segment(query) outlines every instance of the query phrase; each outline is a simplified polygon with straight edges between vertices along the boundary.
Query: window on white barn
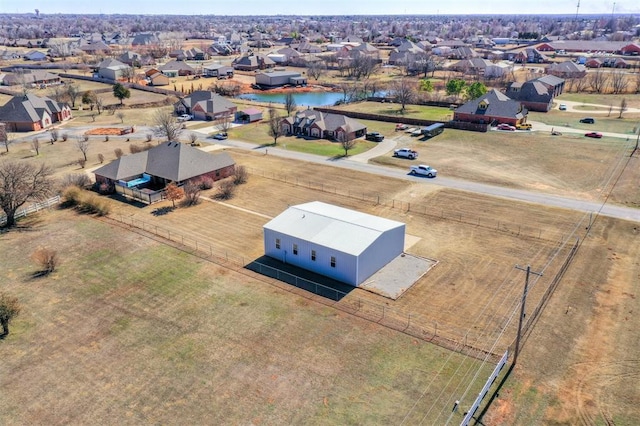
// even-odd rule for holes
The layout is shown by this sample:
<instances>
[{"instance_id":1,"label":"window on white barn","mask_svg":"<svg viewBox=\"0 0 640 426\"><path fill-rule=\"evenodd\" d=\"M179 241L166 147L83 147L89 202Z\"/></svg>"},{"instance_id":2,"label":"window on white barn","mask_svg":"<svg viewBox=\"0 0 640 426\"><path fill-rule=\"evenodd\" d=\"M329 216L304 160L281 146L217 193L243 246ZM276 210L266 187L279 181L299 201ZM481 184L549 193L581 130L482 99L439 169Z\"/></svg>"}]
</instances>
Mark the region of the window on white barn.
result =
<instances>
[{"instance_id":1,"label":"window on white barn","mask_svg":"<svg viewBox=\"0 0 640 426\"><path fill-rule=\"evenodd\" d=\"M313 250L311 252L311 260L314 261L316 260L316 252L317 251Z\"/></svg>"},{"instance_id":2,"label":"window on white barn","mask_svg":"<svg viewBox=\"0 0 640 426\"><path fill-rule=\"evenodd\" d=\"M331 255L330 262L331 267L335 268L336 266L336 259L333 255L332 257Z\"/></svg>"},{"instance_id":3,"label":"window on white barn","mask_svg":"<svg viewBox=\"0 0 640 426\"><path fill-rule=\"evenodd\" d=\"M280 240L278 237L275 241L275 245L276 249L280 249Z\"/></svg>"},{"instance_id":4,"label":"window on white barn","mask_svg":"<svg viewBox=\"0 0 640 426\"><path fill-rule=\"evenodd\" d=\"M298 254L298 246L297 244L293 244L293 254L296 255Z\"/></svg>"}]
</instances>

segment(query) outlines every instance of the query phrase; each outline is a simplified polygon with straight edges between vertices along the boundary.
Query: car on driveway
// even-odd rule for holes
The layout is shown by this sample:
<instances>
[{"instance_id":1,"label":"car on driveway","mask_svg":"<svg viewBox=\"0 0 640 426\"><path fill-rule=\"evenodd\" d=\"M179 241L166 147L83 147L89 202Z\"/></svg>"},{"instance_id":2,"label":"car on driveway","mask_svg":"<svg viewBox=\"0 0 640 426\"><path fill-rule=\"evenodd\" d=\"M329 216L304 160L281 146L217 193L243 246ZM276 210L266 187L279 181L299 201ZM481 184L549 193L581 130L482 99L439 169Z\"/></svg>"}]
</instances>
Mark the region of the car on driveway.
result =
<instances>
[{"instance_id":1,"label":"car on driveway","mask_svg":"<svg viewBox=\"0 0 640 426\"><path fill-rule=\"evenodd\" d=\"M510 125L505 123L504 123L497 125L497 130L511 131L515 131L516 129L516 127Z\"/></svg>"},{"instance_id":2,"label":"car on driveway","mask_svg":"<svg viewBox=\"0 0 640 426\"><path fill-rule=\"evenodd\" d=\"M564 111L568 110L567 109L567 105L565 104L560 104L559 106L559 110Z\"/></svg>"},{"instance_id":3,"label":"car on driveway","mask_svg":"<svg viewBox=\"0 0 640 426\"><path fill-rule=\"evenodd\" d=\"M227 133L223 132L221 133L219 133L213 136L214 139L219 140L226 140L228 137Z\"/></svg>"},{"instance_id":4,"label":"car on driveway","mask_svg":"<svg viewBox=\"0 0 640 426\"><path fill-rule=\"evenodd\" d=\"M186 121L190 121L193 117L192 115L188 114L181 114L177 119L177 121L182 122Z\"/></svg>"},{"instance_id":5,"label":"car on driveway","mask_svg":"<svg viewBox=\"0 0 640 426\"><path fill-rule=\"evenodd\" d=\"M399 123L400 124L396 124L395 130L398 131L400 131L408 129L409 127L408 125Z\"/></svg>"},{"instance_id":6,"label":"car on driveway","mask_svg":"<svg viewBox=\"0 0 640 426\"><path fill-rule=\"evenodd\" d=\"M381 134L377 132L371 132L366 134L366 140L371 141L377 142L381 142L384 140L384 136Z\"/></svg>"},{"instance_id":7,"label":"car on driveway","mask_svg":"<svg viewBox=\"0 0 640 426\"><path fill-rule=\"evenodd\" d=\"M430 177L436 177L437 174L437 170L436 170L431 167L427 165L419 165L417 166L411 166L410 169L410 174L413 175L418 175Z\"/></svg>"},{"instance_id":8,"label":"car on driveway","mask_svg":"<svg viewBox=\"0 0 640 426\"><path fill-rule=\"evenodd\" d=\"M596 132L590 132L585 134L586 137L595 138L602 138L602 133Z\"/></svg>"},{"instance_id":9,"label":"car on driveway","mask_svg":"<svg viewBox=\"0 0 640 426\"><path fill-rule=\"evenodd\" d=\"M580 123L590 124L594 124L595 123L595 119L590 117L587 117L580 119Z\"/></svg>"},{"instance_id":10,"label":"car on driveway","mask_svg":"<svg viewBox=\"0 0 640 426\"><path fill-rule=\"evenodd\" d=\"M418 152L413 150L409 148L400 148L394 150L393 155L395 157L414 159L418 157L419 156Z\"/></svg>"}]
</instances>

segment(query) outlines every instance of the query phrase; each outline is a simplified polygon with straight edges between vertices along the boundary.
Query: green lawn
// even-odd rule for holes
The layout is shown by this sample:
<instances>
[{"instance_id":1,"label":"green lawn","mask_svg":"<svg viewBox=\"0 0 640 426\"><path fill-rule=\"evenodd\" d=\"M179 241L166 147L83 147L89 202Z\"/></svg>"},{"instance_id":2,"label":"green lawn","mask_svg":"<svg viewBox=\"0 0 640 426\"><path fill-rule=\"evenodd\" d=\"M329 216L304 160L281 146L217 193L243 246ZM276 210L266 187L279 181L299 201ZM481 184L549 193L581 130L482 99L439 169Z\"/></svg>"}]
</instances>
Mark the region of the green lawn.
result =
<instances>
[{"instance_id":1,"label":"green lawn","mask_svg":"<svg viewBox=\"0 0 640 426\"><path fill-rule=\"evenodd\" d=\"M351 111L400 117L412 118L437 121L450 121L453 117L453 112L447 108L426 106L422 105L406 105L405 111L401 113L401 105L393 103L367 102L360 102L336 107L336 108Z\"/></svg>"}]
</instances>

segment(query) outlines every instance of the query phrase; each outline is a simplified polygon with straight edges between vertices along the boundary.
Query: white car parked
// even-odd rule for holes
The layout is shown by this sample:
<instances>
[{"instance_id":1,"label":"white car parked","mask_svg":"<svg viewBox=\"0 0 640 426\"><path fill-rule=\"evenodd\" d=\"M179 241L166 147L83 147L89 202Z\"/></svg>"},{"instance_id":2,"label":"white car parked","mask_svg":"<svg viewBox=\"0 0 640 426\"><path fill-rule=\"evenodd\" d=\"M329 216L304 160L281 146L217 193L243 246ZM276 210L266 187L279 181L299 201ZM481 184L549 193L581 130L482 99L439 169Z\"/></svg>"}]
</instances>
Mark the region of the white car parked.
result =
<instances>
[{"instance_id":1,"label":"white car parked","mask_svg":"<svg viewBox=\"0 0 640 426\"><path fill-rule=\"evenodd\" d=\"M181 122L188 121L192 120L193 116L189 114L181 114L177 119L177 121Z\"/></svg>"}]
</instances>

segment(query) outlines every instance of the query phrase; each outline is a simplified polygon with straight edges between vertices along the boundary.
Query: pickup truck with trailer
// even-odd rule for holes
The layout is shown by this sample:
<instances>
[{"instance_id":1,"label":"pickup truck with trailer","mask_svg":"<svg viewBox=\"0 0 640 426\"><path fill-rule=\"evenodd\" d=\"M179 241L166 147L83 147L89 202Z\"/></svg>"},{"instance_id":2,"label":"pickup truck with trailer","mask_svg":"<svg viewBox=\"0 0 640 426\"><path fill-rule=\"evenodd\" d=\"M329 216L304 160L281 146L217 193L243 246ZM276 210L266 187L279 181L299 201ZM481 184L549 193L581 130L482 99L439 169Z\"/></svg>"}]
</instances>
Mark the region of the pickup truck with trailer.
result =
<instances>
[{"instance_id":1,"label":"pickup truck with trailer","mask_svg":"<svg viewBox=\"0 0 640 426\"><path fill-rule=\"evenodd\" d=\"M393 157L406 158L413 159L417 158L419 154L415 151L410 149L411 148L401 148L399 149L395 149L393 153Z\"/></svg>"},{"instance_id":2,"label":"pickup truck with trailer","mask_svg":"<svg viewBox=\"0 0 640 426\"><path fill-rule=\"evenodd\" d=\"M420 175L430 177L436 177L437 173L437 170L436 170L431 167L427 165L419 165L417 166L411 166L410 169L410 174L413 175Z\"/></svg>"}]
</instances>

